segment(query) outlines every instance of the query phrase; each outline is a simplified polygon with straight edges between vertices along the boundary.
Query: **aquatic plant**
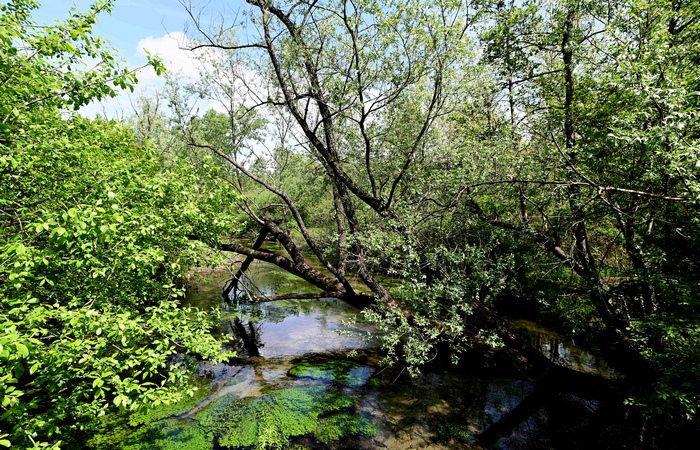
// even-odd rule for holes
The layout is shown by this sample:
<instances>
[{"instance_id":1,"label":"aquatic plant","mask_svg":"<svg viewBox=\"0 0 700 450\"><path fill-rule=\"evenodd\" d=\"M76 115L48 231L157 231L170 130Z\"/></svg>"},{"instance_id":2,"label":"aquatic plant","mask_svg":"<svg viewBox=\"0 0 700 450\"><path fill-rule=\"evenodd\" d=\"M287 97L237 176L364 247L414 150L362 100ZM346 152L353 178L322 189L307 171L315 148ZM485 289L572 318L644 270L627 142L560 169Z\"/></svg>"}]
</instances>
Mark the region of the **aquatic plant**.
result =
<instances>
[{"instance_id":1,"label":"aquatic plant","mask_svg":"<svg viewBox=\"0 0 700 450\"><path fill-rule=\"evenodd\" d=\"M351 361L341 360L328 360L319 362L300 362L296 364L290 369L289 374L301 378L309 378L330 381L346 386L355 387L364 385L371 375L368 369Z\"/></svg>"},{"instance_id":2,"label":"aquatic plant","mask_svg":"<svg viewBox=\"0 0 700 450\"><path fill-rule=\"evenodd\" d=\"M380 387L382 383L380 379L378 378L369 378L366 383L366 386L370 388L378 388Z\"/></svg>"},{"instance_id":3,"label":"aquatic plant","mask_svg":"<svg viewBox=\"0 0 700 450\"><path fill-rule=\"evenodd\" d=\"M337 411L355 406L357 403L356 399L340 391L335 391L330 393L326 393L317 407L322 413L327 413L333 411Z\"/></svg>"},{"instance_id":4,"label":"aquatic plant","mask_svg":"<svg viewBox=\"0 0 700 450\"><path fill-rule=\"evenodd\" d=\"M462 417L455 415L440 417L434 424L434 429L439 438L445 440L455 439L459 441L468 442L472 442L474 438L473 434L470 430L469 423Z\"/></svg>"},{"instance_id":5,"label":"aquatic plant","mask_svg":"<svg viewBox=\"0 0 700 450\"><path fill-rule=\"evenodd\" d=\"M257 448L278 448L287 444L290 437L311 434L316 429L318 417L323 410L317 406L322 402L325 388L321 386L308 386L310 387L285 389L273 392L265 396L252 400L242 407L231 411L223 424L222 435L219 442L222 446L241 447L253 446Z\"/></svg>"},{"instance_id":6,"label":"aquatic plant","mask_svg":"<svg viewBox=\"0 0 700 450\"><path fill-rule=\"evenodd\" d=\"M221 430L220 423L226 421L230 411L234 411L244 407L251 399L240 399L236 394L229 394L217 398L201 411L195 414L193 418L198 426L208 432L219 434Z\"/></svg>"},{"instance_id":7,"label":"aquatic plant","mask_svg":"<svg viewBox=\"0 0 700 450\"><path fill-rule=\"evenodd\" d=\"M134 434L134 429L129 425L127 416L123 414L109 414L101 418L96 426L96 432L86 444L90 448L100 450L106 450L118 447L119 443L124 442Z\"/></svg>"},{"instance_id":8,"label":"aquatic plant","mask_svg":"<svg viewBox=\"0 0 700 450\"><path fill-rule=\"evenodd\" d=\"M221 396L186 421L171 418L192 409L209 391L202 389L200 395L144 413L135 413L130 416L115 416L105 422L104 431L92 441L93 447L102 449L121 448L126 450L145 449L179 450L184 449L210 449L216 444L221 447L267 449L289 447L291 439L303 436L312 436L320 442L326 444L345 437L358 435L369 436L376 434L376 429L368 418L353 411L358 401L347 393L327 385L313 385L277 390L268 390L261 397L240 399L235 393ZM362 386L369 376L368 369L348 361L329 361L322 363L299 363L292 369L297 376L328 380L346 386Z\"/></svg>"},{"instance_id":9,"label":"aquatic plant","mask_svg":"<svg viewBox=\"0 0 700 450\"><path fill-rule=\"evenodd\" d=\"M161 421L152 430L149 426L161 420L182 414L192 409L205 398L210 395L214 388L205 380L193 383L198 389L192 391L192 395L172 404L161 404L160 406L143 411L124 412L109 414L101 418L97 426L96 431L87 444L90 448L99 449L112 449L117 448L123 443L140 441L147 433L153 433L160 425Z\"/></svg>"},{"instance_id":10,"label":"aquatic plant","mask_svg":"<svg viewBox=\"0 0 700 450\"><path fill-rule=\"evenodd\" d=\"M337 414L321 421L314 433L315 438L319 441L326 444L344 437L356 435L372 436L377 433L376 428L368 418L357 414Z\"/></svg>"},{"instance_id":11,"label":"aquatic plant","mask_svg":"<svg viewBox=\"0 0 700 450\"><path fill-rule=\"evenodd\" d=\"M376 430L368 419L356 413L349 412L332 414L356 406L356 400L350 396L341 392L328 392L325 386L306 386L275 391L259 398L238 402L224 415L219 416L216 422L220 428L221 436L218 443L225 447L253 447L257 449L278 448L287 447L291 438L313 434L320 442L327 443L348 436L360 434L370 436L375 434Z\"/></svg>"},{"instance_id":12,"label":"aquatic plant","mask_svg":"<svg viewBox=\"0 0 700 450\"><path fill-rule=\"evenodd\" d=\"M144 449L155 450L210 450L213 446L213 436L192 422L183 420L171 419L167 419L154 424L137 432L126 442L121 445L121 450L140 450Z\"/></svg>"},{"instance_id":13,"label":"aquatic plant","mask_svg":"<svg viewBox=\"0 0 700 450\"><path fill-rule=\"evenodd\" d=\"M172 404L166 404L144 411L137 411L132 413L129 418L129 424L134 427L144 424L148 424L153 423L159 420L183 414L193 409L204 399L212 393L214 387L200 387L192 395L184 398L180 401Z\"/></svg>"}]
</instances>

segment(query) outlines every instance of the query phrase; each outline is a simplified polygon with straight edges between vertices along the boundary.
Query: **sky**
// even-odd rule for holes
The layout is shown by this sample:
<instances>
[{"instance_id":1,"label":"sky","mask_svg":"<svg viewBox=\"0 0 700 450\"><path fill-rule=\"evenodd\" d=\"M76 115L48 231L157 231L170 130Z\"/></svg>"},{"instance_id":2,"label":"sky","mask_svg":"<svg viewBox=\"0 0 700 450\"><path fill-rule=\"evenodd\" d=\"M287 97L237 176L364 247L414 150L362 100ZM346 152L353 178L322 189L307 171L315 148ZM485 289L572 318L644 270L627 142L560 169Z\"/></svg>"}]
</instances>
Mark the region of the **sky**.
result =
<instances>
[{"instance_id":1,"label":"sky","mask_svg":"<svg viewBox=\"0 0 700 450\"><path fill-rule=\"evenodd\" d=\"M184 33L189 16L179 0L116 0L112 15L102 14L92 33L109 41L117 50L119 55L126 60L126 67L134 68L144 65L147 61L144 49L163 58L168 69L180 72L186 76L197 76L197 70L189 51L178 49L186 40ZM65 19L72 7L86 11L95 0L39 0L42 6L33 15L33 20L39 24L51 24L55 20ZM205 22L232 17L243 5L244 1L234 0L185 0L201 12ZM102 104L91 104L81 110L81 114L90 117L105 113L111 118L118 118L129 113L131 108L128 93L122 93L118 98L108 100ZM142 70L138 76L139 82L132 97L141 93L147 94L162 85L162 79L156 76L154 72L150 68Z\"/></svg>"}]
</instances>

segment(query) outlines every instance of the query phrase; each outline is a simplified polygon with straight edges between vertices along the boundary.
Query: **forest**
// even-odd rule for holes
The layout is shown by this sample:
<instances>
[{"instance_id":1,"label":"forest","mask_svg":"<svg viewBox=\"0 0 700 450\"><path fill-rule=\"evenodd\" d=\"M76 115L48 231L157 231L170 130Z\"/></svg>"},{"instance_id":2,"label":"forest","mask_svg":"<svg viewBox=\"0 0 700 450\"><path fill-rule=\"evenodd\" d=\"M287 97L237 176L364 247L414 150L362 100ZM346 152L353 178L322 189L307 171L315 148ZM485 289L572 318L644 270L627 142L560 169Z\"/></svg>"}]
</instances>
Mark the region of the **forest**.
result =
<instances>
[{"instance_id":1,"label":"forest","mask_svg":"<svg viewBox=\"0 0 700 450\"><path fill-rule=\"evenodd\" d=\"M127 68L106 40L91 33L96 21L115 6L106 0L49 27L33 22L34 0L8 0L0 9L0 448L76 448L95 430L97 418L119 411L145 411L193 395L187 381L199 361L224 362L236 356L215 330L218 312L181 306L188 272L195 267L220 264L231 255L267 262L312 284L317 290L258 297L247 291L241 302L337 298L358 309L362 319L377 326L385 363L418 374L426 364L461 365L476 348L502 349L525 376L556 389L560 383L617 397L620 407L663 430L698 430L700 386L700 3L693 0L522 0L406 0L251 1L234 17L208 22L191 2L180 2L190 17L187 45L200 63L200 78L193 83L167 71L156 55L148 63L167 80L162 91L135 99L132 111L123 121L80 117L79 108L138 86L139 69ZM554 364L511 326L505 315L520 314L543 322L601 352L632 375L622 386ZM284 253L261 248L264 239L278 241ZM359 277L366 289L351 285L350 277ZM235 276L225 290L238 292Z\"/></svg>"}]
</instances>

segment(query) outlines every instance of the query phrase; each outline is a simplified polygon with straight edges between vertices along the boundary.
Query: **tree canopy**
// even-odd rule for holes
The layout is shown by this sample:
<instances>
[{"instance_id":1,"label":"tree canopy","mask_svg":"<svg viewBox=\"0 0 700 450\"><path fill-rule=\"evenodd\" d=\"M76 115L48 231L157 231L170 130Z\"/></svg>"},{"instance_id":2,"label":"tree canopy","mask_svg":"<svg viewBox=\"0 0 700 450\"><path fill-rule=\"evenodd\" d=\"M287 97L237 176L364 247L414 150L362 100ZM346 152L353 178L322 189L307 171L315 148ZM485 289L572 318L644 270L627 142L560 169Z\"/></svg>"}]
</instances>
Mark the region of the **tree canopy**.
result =
<instances>
[{"instance_id":1,"label":"tree canopy","mask_svg":"<svg viewBox=\"0 0 700 450\"><path fill-rule=\"evenodd\" d=\"M246 299L253 301L337 297L356 307L379 328L387 362L406 364L413 371L440 355L457 362L474 343L509 346L520 355L512 361L531 378L550 381L554 377L593 383L592 378L553 364L523 338L496 312L525 311L595 345L636 370L635 389L616 394L643 416L695 421L700 403L698 255L700 244L699 11L697 2L660 0L516 2L330 0L317 2L250 1L243 21L206 29L190 4L193 49L203 65L200 80L189 85L173 76L158 97L139 99L129 124L83 119L69 111L136 84L136 72L123 69L105 42L89 33L99 13L111 10L107 1L51 27L37 27L31 20L32 0L14 0L1 7L0 120L0 323L0 390L3 394L0 445L61 447L62 438L89 428L92 419L114 408L146 408L182 396L181 383L197 358L226 359L222 344L209 333L215 315L178 306L184 272L197 263L202 245L272 263L318 287L318 291ZM196 97L218 102L220 107L199 113L192 105ZM285 253L260 249L266 235L278 240ZM85 57L102 61L94 70L79 70ZM260 238L248 246L233 237L243 232ZM385 275L399 280L399 286L387 286ZM309 263L309 253L320 261L322 270ZM364 287L349 281L356 273Z\"/></svg>"},{"instance_id":2,"label":"tree canopy","mask_svg":"<svg viewBox=\"0 0 700 450\"><path fill-rule=\"evenodd\" d=\"M273 262L314 282L325 292L355 303L385 331L384 340L391 355L418 365L434 357L441 345L448 343L455 357L477 337L517 345L509 331L493 321L492 310L509 297L528 308L565 319L570 332L603 336L603 345L627 361L633 361L656 382L652 395L627 399L646 411L695 416L698 394L683 381L698 376L694 361L697 312L695 261L698 192L697 95L697 5L693 2L485 2L405 2L339 1L302 3L249 0L248 22L206 30L193 9L195 47L217 52L232 63L228 73L244 82L254 70L256 83L242 83L241 111L230 111L231 121L257 111L286 124L276 147L262 161L274 162L255 172L226 147L189 135L190 146L212 150L248 181L242 206L254 223L271 233L284 245L291 259L228 243L223 248ZM294 187L300 178L291 167L277 164L280 148L301 156L326 188L321 207L335 219L311 230L305 197ZM321 277L305 268L299 245L310 248L333 276ZM404 279L402 291L391 295L375 275L385 273ZM371 291L370 297L346 284L346 270L355 270ZM233 30L244 27L247 41L241 43ZM297 235L273 221L290 222Z\"/></svg>"}]
</instances>

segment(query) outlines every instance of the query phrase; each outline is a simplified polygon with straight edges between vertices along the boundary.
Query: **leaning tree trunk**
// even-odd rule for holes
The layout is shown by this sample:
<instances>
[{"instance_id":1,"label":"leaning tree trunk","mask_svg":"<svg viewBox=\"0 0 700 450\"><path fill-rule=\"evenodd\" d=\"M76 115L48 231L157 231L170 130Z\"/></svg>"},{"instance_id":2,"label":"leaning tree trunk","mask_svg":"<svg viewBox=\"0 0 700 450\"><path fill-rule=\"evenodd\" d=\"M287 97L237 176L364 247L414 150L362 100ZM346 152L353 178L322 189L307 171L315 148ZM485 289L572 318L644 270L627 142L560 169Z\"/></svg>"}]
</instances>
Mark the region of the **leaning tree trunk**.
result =
<instances>
[{"instance_id":1,"label":"leaning tree trunk","mask_svg":"<svg viewBox=\"0 0 700 450\"><path fill-rule=\"evenodd\" d=\"M239 282L243 275L255 258L251 255L248 255L235 274L229 282L225 286L223 290L223 296L226 302L230 302L230 293L233 292L235 298L237 295ZM269 230L266 228L262 228L258 237L251 248L254 250L259 250L267 237Z\"/></svg>"}]
</instances>

